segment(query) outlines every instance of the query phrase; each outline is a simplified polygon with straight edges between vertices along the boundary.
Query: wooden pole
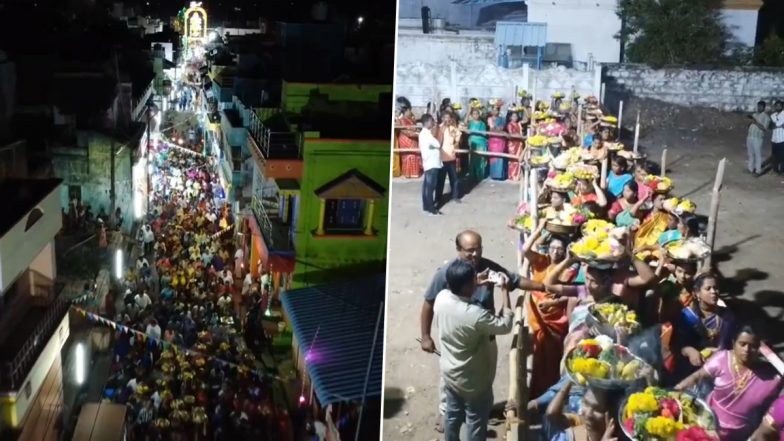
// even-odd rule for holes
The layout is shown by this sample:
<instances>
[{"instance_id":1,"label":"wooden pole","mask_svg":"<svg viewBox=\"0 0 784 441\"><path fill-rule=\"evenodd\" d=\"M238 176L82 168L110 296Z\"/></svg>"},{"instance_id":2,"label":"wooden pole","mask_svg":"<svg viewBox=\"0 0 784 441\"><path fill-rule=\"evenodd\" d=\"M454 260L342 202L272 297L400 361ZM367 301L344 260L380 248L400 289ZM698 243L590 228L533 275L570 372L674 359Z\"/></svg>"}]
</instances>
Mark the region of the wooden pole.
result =
<instances>
[{"instance_id":1,"label":"wooden pole","mask_svg":"<svg viewBox=\"0 0 784 441\"><path fill-rule=\"evenodd\" d=\"M635 127L634 139L633 150L635 154L638 152L639 139L640 129L640 113L638 110L637 117Z\"/></svg>"},{"instance_id":2,"label":"wooden pole","mask_svg":"<svg viewBox=\"0 0 784 441\"><path fill-rule=\"evenodd\" d=\"M537 97L536 89L537 91L538 76L538 72L534 70L533 77L533 83L531 100L532 106L532 126L533 124L533 119L534 121L533 115L537 110L536 105L537 107L536 95Z\"/></svg>"},{"instance_id":3,"label":"wooden pole","mask_svg":"<svg viewBox=\"0 0 784 441\"><path fill-rule=\"evenodd\" d=\"M617 129L620 137L620 133L622 129L623 109L624 105L624 101L622 99L619 104L619 111L618 116Z\"/></svg>"},{"instance_id":4,"label":"wooden pole","mask_svg":"<svg viewBox=\"0 0 784 441\"><path fill-rule=\"evenodd\" d=\"M666 166L667 154L667 150L665 147L662 152L661 162L660 167L661 171L660 175L663 177L667 176L666 175Z\"/></svg>"},{"instance_id":5,"label":"wooden pole","mask_svg":"<svg viewBox=\"0 0 784 441\"><path fill-rule=\"evenodd\" d=\"M607 187L608 162L608 158L606 158L602 161L601 166L601 170L600 185L602 189L606 189Z\"/></svg>"},{"instance_id":6,"label":"wooden pole","mask_svg":"<svg viewBox=\"0 0 784 441\"><path fill-rule=\"evenodd\" d=\"M527 435L529 423L528 419L527 406L530 393L528 385L528 358L530 351L530 345L529 332L528 328L525 324L525 311L527 306L530 302L530 292L527 292L518 298L522 298L522 304L515 310L519 312L520 318L518 328L516 346L515 372L517 379L517 394L516 398L517 404L518 423L517 428L517 440L523 440L527 439Z\"/></svg>"},{"instance_id":7,"label":"wooden pole","mask_svg":"<svg viewBox=\"0 0 784 441\"><path fill-rule=\"evenodd\" d=\"M726 163L726 158L724 158L719 162L714 183L712 194L710 210L710 214L708 222L707 239L708 244L713 252L715 241L718 212L719 210L720 195ZM712 253L706 260L705 264L707 268L711 268L712 260Z\"/></svg>"}]
</instances>

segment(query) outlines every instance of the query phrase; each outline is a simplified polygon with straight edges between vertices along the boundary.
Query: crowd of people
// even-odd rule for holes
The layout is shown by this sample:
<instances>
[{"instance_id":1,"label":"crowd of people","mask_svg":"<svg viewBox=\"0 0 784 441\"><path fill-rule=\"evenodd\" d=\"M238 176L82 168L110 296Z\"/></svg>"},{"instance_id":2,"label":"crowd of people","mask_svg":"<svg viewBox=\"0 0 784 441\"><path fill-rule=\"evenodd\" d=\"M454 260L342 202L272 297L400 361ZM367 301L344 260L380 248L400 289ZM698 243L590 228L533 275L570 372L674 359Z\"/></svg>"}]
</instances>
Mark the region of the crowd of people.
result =
<instances>
[{"instance_id":1,"label":"crowd of people","mask_svg":"<svg viewBox=\"0 0 784 441\"><path fill-rule=\"evenodd\" d=\"M467 134L470 148L484 150L496 136L508 146L517 139L497 135L504 126L523 125L505 133L527 133L529 142L537 136L553 140L552 124L560 125L557 145L529 145L521 157L526 176L538 181L541 191L528 192L508 227L521 231L521 271L511 271L482 256L482 238L476 231L462 231L456 238L457 257L439 269L428 287L421 313L421 348L428 353L440 351L440 405L436 430L445 433L446 441L458 441L462 424L467 426L470 440L486 440L497 360L496 336L513 331L513 312L508 292L519 289L531 292L524 308L532 335L530 391L531 401L523 406L507 402L507 409L522 408L542 424L541 439L599 440L624 439L624 431L639 430L636 421L618 421L620 398L645 385L632 384L615 396L576 379L565 358L583 342L611 338L656 371L657 387L689 393L707 402L718 424L715 435L678 434L677 439L774 440L784 434L784 398L780 398L782 376L760 352L763 343L761 330L746 317L738 317L719 295L720 279L705 262L711 253L695 203L676 197L671 179L658 175L643 153L625 151L616 138L612 116L606 115L593 97L586 98L579 115L574 102L564 106L557 95L549 108L538 103L536 113L524 101L499 124L500 103L493 101L485 123L478 103L472 103L465 130L459 127L460 116L448 101L436 115L423 115L419 133L412 126L411 108L403 99L399 147L418 145L422 152L402 154L403 174L416 175L417 157L421 157L425 175L423 202L425 210L434 213L433 180L438 184L438 173L427 172L447 162L445 143L457 147L460 133ZM616 328L611 332L596 326L598 306L610 304L625 312L621 323L634 323L637 328ZM471 174L475 179L516 177L507 166L495 166L480 156L472 156ZM503 304L498 311L494 302L494 288L500 288ZM438 326L437 336L431 334L434 320Z\"/></svg>"},{"instance_id":2,"label":"crowd of people","mask_svg":"<svg viewBox=\"0 0 784 441\"><path fill-rule=\"evenodd\" d=\"M565 149L577 146L585 146L585 155L592 155L594 163L607 158L617 120L612 117L605 117L597 100L590 96L585 102L585 110L592 120L581 128L582 133L578 136L577 129L579 96L573 93L569 100L562 94L555 94L550 102L537 101L534 112L530 95L521 91L519 101L506 105L503 100L494 99L485 104L477 99L470 99L468 111L463 112L461 104L445 99L435 114L426 113L418 118L414 115L411 103L404 97L398 98L396 146L404 151L393 158L393 168L407 178L423 177L423 210L430 215L441 215L439 208L449 200L459 203L462 195L459 183L460 170L467 170L472 186L486 179L518 181L522 178L520 160L524 151L525 138L532 121L538 121L540 135L547 136L549 143ZM447 177L451 183L449 199L443 197ZM472 155L461 154L469 151Z\"/></svg>"},{"instance_id":3,"label":"crowd of people","mask_svg":"<svg viewBox=\"0 0 784 441\"><path fill-rule=\"evenodd\" d=\"M129 267L119 290L123 294L115 304L107 299L107 315L113 315L118 333L111 376L105 388L105 399L128 405L128 423L134 440L180 439L184 440L273 439L278 440L293 439L293 430L285 397L276 396L275 377L259 355L266 349L274 357L259 321L271 302L269 278L256 279L247 271L242 249L235 250L230 229L236 220L229 206L223 202L223 192L211 160L199 154L161 142L158 148L152 147L154 169L149 222L140 228L140 253L134 264Z\"/></svg>"}]
</instances>

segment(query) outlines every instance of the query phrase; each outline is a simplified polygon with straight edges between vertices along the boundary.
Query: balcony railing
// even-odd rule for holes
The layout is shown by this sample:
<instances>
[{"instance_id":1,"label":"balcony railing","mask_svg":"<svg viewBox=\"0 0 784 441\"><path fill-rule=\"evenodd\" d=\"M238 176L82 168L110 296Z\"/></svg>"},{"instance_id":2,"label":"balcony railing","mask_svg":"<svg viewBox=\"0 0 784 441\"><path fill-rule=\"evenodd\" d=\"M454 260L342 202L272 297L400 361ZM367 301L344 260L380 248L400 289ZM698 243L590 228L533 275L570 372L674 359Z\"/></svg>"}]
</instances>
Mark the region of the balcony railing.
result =
<instances>
[{"instance_id":1,"label":"balcony railing","mask_svg":"<svg viewBox=\"0 0 784 441\"><path fill-rule=\"evenodd\" d=\"M251 200L251 208L261 231L269 248L274 246L271 221L262 202L263 201L254 195Z\"/></svg>"},{"instance_id":2,"label":"balcony railing","mask_svg":"<svg viewBox=\"0 0 784 441\"><path fill-rule=\"evenodd\" d=\"M43 349L66 314L70 304L66 298L58 292L61 288L36 285L32 288L40 294L35 296L32 307L46 307L44 314L26 338L21 346L11 358L11 354L5 354L4 360L0 365L0 386L12 390L18 390ZM40 295L43 289L50 290L52 302L44 302L45 297Z\"/></svg>"},{"instance_id":3,"label":"balcony railing","mask_svg":"<svg viewBox=\"0 0 784 441\"><path fill-rule=\"evenodd\" d=\"M250 135L259 147L262 155L265 160L276 159L302 159L302 133L287 131L286 132L276 131L272 131L261 122L255 112L251 112L248 127L248 131Z\"/></svg>"},{"instance_id":4,"label":"balcony railing","mask_svg":"<svg viewBox=\"0 0 784 441\"><path fill-rule=\"evenodd\" d=\"M265 241L269 250L290 252L294 250L291 225L285 222L277 214L279 200L271 198L260 198L255 194L251 200L251 208L256 219Z\"/></svg>"}]
</instances>

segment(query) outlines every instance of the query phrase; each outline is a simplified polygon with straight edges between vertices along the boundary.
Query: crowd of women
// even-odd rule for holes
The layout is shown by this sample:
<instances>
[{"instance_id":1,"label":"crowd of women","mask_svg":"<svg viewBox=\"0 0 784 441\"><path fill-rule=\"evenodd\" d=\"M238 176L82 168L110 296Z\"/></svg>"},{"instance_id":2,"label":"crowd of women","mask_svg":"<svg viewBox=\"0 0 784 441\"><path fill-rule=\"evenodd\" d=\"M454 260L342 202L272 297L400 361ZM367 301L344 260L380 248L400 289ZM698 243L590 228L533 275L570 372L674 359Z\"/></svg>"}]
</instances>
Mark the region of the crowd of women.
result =
<instances>
[{"instance_id":1,"label":"crowd of women","mask_svg":"<svg viewBox=\"0 0 784 441\"><path fill-rule=\"evenodd\" d=\"M472 154L457 165L467 168L474 184L489 178L537 180L539 190L525 191L526 199L508 226L522 231L521 250L530 278L546 287L545 291L532 293L525 308L533 335L533 363L528 411L543 421L543 439L612 439L623 436L616 420L619 403L575 382L565 371L564 357L583 340L599 333L590 318L598 303L622 303L641 326L636 334L614 337L657 370L658 386L702 396L714 413L719 427L718 436L722 441L771 440L784 436L784 398L778 398L782 385L780 373L759 353L762 342L760 330L741 321L719 296L719 280L699 252L689 258L676 258L668 251L673 244L701 243L710 251L702 236L703 226L692 202L675 197L673 181L657 174L644 154L627 151L617 139L617 118L607 114L593 96L582 101L575 95L565 102L563 93L554 95L551 103L531 103L524 91L519 102L506 107L501 100L490 100L486 105L472 98L464 116L460 104L445 99L437 113L436 138L472 152L510 153L521 160ZM622 227L622 250L611 262L586 259L573 252L575 243L584 238L580 226L588 220L604 220L613 228ZM417 122L408 101L400 97L397 138L401 173L407 177L419 177L422 167L416 149ZM467 136L447 136L457 130Z\"/></svg>"},{"instance_id":2,"label":"crowd of women","mask_svg":"<svg viewBox=\"0 0 784 441\"><path fill-rule=\"evenodd\" d=\"M111 376L105 388L106 399L129 405L128 420L134 440L253 439L294 439L286 398L276 394L275 380L258 355L263 348L255 344L262 334L258 321L270 302L269 287L246 273L243 252L235 251L230 230L235 220L229 206L223 202L223 191L211 160L197 153L161 142L158 148L151 147L154 168L149 223L143 227L154 237L125 276L121 290L125 294L116 311L115 327L119 330ZM245 338L248 329L254 329L254 339Z\"/></svg>"},{"instance_id":3,"label":"crowd of women","mask_svg":"<svg viewBox=\"0 0 784 441\"><path fill-rule=\"evenodd\" d=\"M543 189L537 200L523 207L512 226L526 231L521 253L530 265L531 278L546 285L546 292L533 292L526 311L534 335L531 391L534 398L527 407L544 417L546 438L550 439L567 436L595 439L618 436L619 430L608 422L618 416L618 403L601 399L591 388L574 387L562 369L562 359L580 340L597 334L588 317L595 309L588 306L604 303L623 303L643 329L635 335L616 338L657 370L660 387L689 391L704 398L716 416L721 440L778 439L783 422L781 413L784 399L777 399L782 385L780 374L760 355L761 331L743 323L719 297L719 280L704 263L709 247L700 239L702 227L694 204L673 194L675 187L670 179L653 175L644 155L626 153L614 139L613 118L592 111L588 100L582 122L573 121L564 133L574 132L576 126L600 128L576 142L585 149L576 161L590 165L605 160L611 164L609 174L600 180L598 172L579 164L571 180L560 177L569 173L553 160L531 166L531 179L539 179ZM596 219L608 221L612 227L624 227L623 254L614 263L586 261L571 245L581 237L581 232L564 227L564 214L584 220ZM672 253L676 244L704 244L685 259ZM534 209L538 211L538 223L518 222ZM534 120L530 136L541 135L541 125ZM561 149L570 147L568 134ZM581 418L566 418L570 413Z\"/></svg>"}]
</instances>

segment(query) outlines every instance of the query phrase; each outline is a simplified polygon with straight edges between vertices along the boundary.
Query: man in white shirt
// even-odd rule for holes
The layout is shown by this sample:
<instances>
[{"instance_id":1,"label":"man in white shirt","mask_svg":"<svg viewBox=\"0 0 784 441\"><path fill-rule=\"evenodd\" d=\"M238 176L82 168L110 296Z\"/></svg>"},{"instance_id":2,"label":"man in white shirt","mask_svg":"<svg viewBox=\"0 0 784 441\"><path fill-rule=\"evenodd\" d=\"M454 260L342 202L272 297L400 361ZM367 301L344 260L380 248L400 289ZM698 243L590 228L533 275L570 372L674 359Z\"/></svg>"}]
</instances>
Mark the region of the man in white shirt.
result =
<instances>
[{"instance_id":1,"label":"man in white shirt","mask_svg":"<svg viewBox=\"0 0 784 441\"><path fill-rule=\"evenodd\" d=\"M232 272L226 268L225 268L221 271L220 275L220 279L225 283L233 284L234 281Z\"/></svg>"},{"instance_id":2,"label":"man in white shirt","mask_svg":"<svg viewBox=\"0 0 784 441\"><path fill-rule=\"evenodd\" d=\"M771 116L771 120L773 124L772 139L772 170L780 175L784 173L784 101L777 100L774 105L774 112Z\"/></svg>"},{"instance_id":3,"label":"man in white shirt","mask_svg":"<svg viewBox=\"0 0 784 441\"><path fill-rule=\"evenodd\" d=\"M440 370L445 385L446 399L446 411L444 429L445 441L460 441L460 427L465 421L469 441L483 441L487 439L487 426L493 403L493 384L497 362L497 349L494 336L511 333L513 322L513 314L510 305L508 281L505 275L500 274L503 305L501 317L496 316L481 306L472 303L471 299L477 287L477 271L468 261L457 259L450 264L446 272L447 283L450 289L442 291L436 298L434 306L441 349Z\"/></svg>"},{"instance_id":4,"label":"man in white shirt","mask_svg":"<svg viewBox=\"0 0 784 441\"><path fill-rule=\"evenodd\" d=\"M762 148L766 135L769 131L771 120L770 116L765 111L766 105L765 101L759 101L757 105L757 112L749 115L750 123L747 136L748 166L748 171L756 177L761 176L762 166Z\"/></svg>"},{"instance_id":5,"label":"man in white shirt","mask_svg":"<svg viewBox=\"0 0 784 441\"><path fill-rule=\"evenodd\" d=\"M439 172L442 166L441 153L441 144L431 131L436 123L430 114L424 114L421 121L423 127L418 138L418 143L421 154L424 173L422 193L423 205L424 211L430 215L438 215L442 214L437 210L435 203L435 193Z\"/></svg>"},{"instance_id":6,"label":"man in white shirt","mask_svg":"<svg viewBox=\"0 0 784 441\"><path fill-rule=\"evenodd\" d=\"M149 323L147 326L145 333L150 337L155 339L160 340L162 331L160 327L155 319L150 319Z\"/></svg>"},{"instance_id":7,"label":"man in white shirt","mask_svg":"<svg viewBox=\"0 0 784 441\"><path fill-rule=\"evenodd\" d=\"M141 294L137 294L134 299L134 302L138 310L141 311L147 308L152 303L150 298L146 291Z\"/></svg>"}]
</instances>

